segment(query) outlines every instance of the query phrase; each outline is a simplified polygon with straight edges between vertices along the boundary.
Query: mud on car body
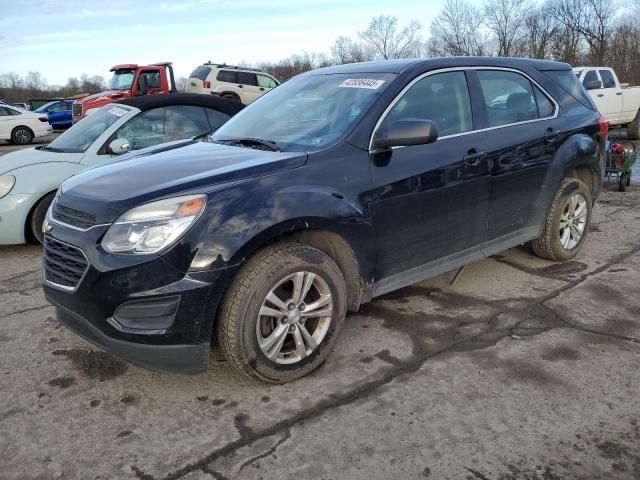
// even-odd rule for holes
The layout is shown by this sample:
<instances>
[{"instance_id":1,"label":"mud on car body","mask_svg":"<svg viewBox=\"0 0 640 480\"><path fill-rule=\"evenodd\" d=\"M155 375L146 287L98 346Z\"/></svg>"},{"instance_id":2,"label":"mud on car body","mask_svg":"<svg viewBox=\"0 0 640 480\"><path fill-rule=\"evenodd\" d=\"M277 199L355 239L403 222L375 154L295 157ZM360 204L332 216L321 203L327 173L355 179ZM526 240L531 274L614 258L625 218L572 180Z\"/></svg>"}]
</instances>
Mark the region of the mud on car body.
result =
<instances>
[{"instance_id":1,"label":"mud on car body","mask_svg":"<svg viewBox=\"0 0 640 480\"><path fill-rule=\"evenodd\" d=\"M61 322L85 338L140 366L166 372L195 373L206 370L212 337L232 364L254 379L283 383L307 374L323 362L335 342L347 312L380 295L525 242L541 257L559 261L575 257L586 239L592 206L601 186L604 123L567 64L519 59L454 58L379 62L330 67L299 75L256 101L211 135L208 142L148 149L134 161L102 166L65 181L48 214L44 254L44 289Z\"/></svg>"}]
</instances>

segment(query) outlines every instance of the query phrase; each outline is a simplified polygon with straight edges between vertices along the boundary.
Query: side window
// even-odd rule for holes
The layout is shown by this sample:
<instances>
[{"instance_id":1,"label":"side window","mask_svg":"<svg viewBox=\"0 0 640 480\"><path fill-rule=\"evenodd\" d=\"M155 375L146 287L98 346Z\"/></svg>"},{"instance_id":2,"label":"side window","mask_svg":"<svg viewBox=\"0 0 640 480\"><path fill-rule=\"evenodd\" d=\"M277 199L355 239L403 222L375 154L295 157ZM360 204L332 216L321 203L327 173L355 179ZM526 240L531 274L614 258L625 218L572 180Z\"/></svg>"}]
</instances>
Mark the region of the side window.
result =
<instances>
[{"instance_id":1,"label":"side window","mask_svg":"<svg viewBox=\"0 0 640 480\"><path fill-rule=\"evenodd\" d=\"M71 111L72 109L72 103L70 102L65 102L64 105L64 110Z\"/></svg>"},{"instance_id":2,"label":"side window","mask_svg":"<svg viewBox=\"0 0 640 480\"><path fill-rule=\"evenodd\" d=\"M544 118L552 116L554 113L555 108L553 104L549 98L537 87L533 85L536 103L537 103L539 117Z\"/></svg>"},{"instance_id":3,"label":"side window","mask_svg":"<svg viewBox=\"0 0 640 480\"><path fill-rule=\"evenodd\" d=\"M428 76L418 81L402 96L389 113L387 120L391 122L407 118L414 118L430 120L435 123L440 137L464 132L472 130L472 116L470 100L466 79L464 72L448 72Z\"/></svg>"},{"instance_id":4,"label":"side window","mask_svg":"<svg viewBox=\"0 0 640 480\"><path fill-rule=\"evenodd\" d=\"M220 70L217 75L217 80L222 82L233 83L238 83L237 78L237 72L225 70Z\"/></svg>"},{"instance_id":5,"label":"side window","mask_svg":"<svg viewBox=\"0 0 640 480\"><path fill-rule=\"evenodd\" d=\"M123 138L129 141L132 150L136 150L167 142L189 138L206 132L210 130L207 117L202 107L182 105L171 106L152 109L141 113L119 128L115 134L116 138Z\"/></svg>"},{"instance_id":6,"label":"side window","mask_svg":"<svg viewBox=\"0 0 640 480\"><path fill-rule=\"evenodd\" d=\"M7 116L12 115L9 113L9 109L4 107L0 107L0 116Z\"/></svg>"},{"instance_id":7,"label":"side window","mask_svg":"<svg viewBox=\"0 0 640 480\"><path fill-rule=\"evenodd\" d=\"M613 74L608 70L599 70L600 75L603 83L603 88L615 88L616 86L615 80Z\"/></svg>"},{"instance_id":8,"label":"side window","mask_svg":"<svg viewBox=\"0 0 640 480\"><path fill-rule=\"evenodd\" d=\"M51 111L61 111L65 110L65 104L63 103L56 103L51 107Z\"/></svg>"},{"instance_id":9,"label":"side window","mask_svg":"<svg viewBox=\"0 0 640 480\"><path fill-rule=\"evenodd\" d=\"M257 78L258 86L264 88L275 88L277 85L275 81L271 78L267 76L263 75L257 74Z\"/></svg>"},{"instance_id":10,"label":"side window","mask_svg":"<svg viewBox=\"0 0 640 480\"><path fill-rule=\"evenodd\" d=\"M12 108L5 107L1 108L6 112L3 114L0 113L0 115L10 116L14 116L19 115L23 112Z\"/></svg>"},{"instance_id":11,"label":"side window","mask_svg":"<svg viewBox=\"0 0 640 480\"><path fill-rule=\"evenodd\" d=\"M252 86L257 86L257 84L256 75L252 73L246 72L239 72L237 73L238 77L238 83L243 85Z\"/></svg>"},{"instance_id":12,"label":"side window","mask_svg":"<svg viewBox=\"0 0 640 480\"><path fill-rule=\"evenodd\" d=\"M146 77L147 81L147 88L151 89L152 88L161 88L160 72L156 70L153 71L144 71L139 75L138 80L138 89L141 90L142 88L142 76Z\"/></svg>"},{"instance_id":13,"label":"side window","mask_svg":"<svg viewBox=\"0 0 640 480\"><path fill-rule=\"evenodd\" d=\"M209 130L213 130L216 129L225 123L231 117L226 114L210 108L204 108L209 124Z\"/></svg>"},{"instance_id":14,"label":"side window","mask_svg":"<svg viewBox=\"0 0 640 480\"><path fill-rule=\"evenodd\" d=\"M546 116L539 113L533 86L527 78L515 72L482 70L477 72L484 98L490 128L535 119ZM538 93L544 98L542 92Z\"/></svg>"},{"instance_id":15,"label":"side window","mask_svg":"<svg viewBox=\"0 0 640 480\"><path fill-rule=\"evenodd\" d=\"M599 81L599 79L595 70L589 70L585 75L585 76L582 82L585 87L587 83L588 83L592 81Z\"/></svg>"}]
</instances>

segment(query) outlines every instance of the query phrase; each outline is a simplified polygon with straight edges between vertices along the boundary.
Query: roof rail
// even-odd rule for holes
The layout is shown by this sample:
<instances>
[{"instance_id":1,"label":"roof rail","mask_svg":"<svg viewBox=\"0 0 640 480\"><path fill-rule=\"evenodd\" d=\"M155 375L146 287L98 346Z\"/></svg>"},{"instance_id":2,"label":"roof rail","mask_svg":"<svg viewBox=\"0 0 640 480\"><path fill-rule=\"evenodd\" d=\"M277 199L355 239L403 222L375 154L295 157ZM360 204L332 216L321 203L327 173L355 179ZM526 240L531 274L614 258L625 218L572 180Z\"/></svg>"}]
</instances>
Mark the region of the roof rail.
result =
<instances>
[{"instance_id":1,"label":"roof rail","mask_svg":"<svg viewBox=\"0 0 640 480\"><path fill-rule=\"evenodd\" d=\"M172 66L173 62L158 62L150 64L150 66Z\"/></svg>"},{"instance_id":2,"label":"roof rail","mask_svg":"<svg viewBox=\"0 0 640 480\"><path fill-rule=\"evenodd\" d=\"M230 65L225 63L220 63L208 61L202 65L206 65L218 68L234 69L239 70L253 71L258 72L262 72L260 71L262 70L243 66Z\"/></svg>"}]
</instances>

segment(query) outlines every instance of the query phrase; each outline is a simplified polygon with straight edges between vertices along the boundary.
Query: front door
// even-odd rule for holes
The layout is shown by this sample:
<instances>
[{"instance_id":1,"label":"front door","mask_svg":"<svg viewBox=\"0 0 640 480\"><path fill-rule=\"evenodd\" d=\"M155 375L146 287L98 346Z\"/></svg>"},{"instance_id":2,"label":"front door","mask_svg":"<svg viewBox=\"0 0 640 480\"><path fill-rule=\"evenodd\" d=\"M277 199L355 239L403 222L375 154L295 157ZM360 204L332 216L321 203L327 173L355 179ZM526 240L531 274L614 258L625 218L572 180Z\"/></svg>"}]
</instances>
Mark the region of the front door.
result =
<instances>
[{"instance_id":1,"label":"front door","mask_svg":"<svg viewBox=\"0 0 640 480\"><path fill-rule=\"evenodd\" d=\"M373 211L377 241L377 294L414 282L433 274L450 269L456 260L479 252L478 246L487 238L486 221L489 196L489 170L486 155L478 148L483 134L473 132L473 117L465 72L455 71L429 74L412 85L392 107L383 122L391 122L404 118L419 118L434 121L440 137L432 144L402 147L370 154L374 192Z\"/></svg>"},{"instance_id":2,"label":"front door","mask_svg":"<svg viewBox=\"0 0 640 480\"><path fill-rule=\"evenodd\" d=\"M486 150L491 168L491 191L488 215L489 238L495 248L485 253L493 254L495 249L501 249L500 241L512 244L516 237L529 239L537 234L547 206L544 201L548 196L543 188L554 155L564 131L565 120L557 115L558 106L534 83L525 75L512 71L486 69L474 71L471 78L473 88L478 87L484 119L488 129L479 144L481 149Z\"/></svg>"}]
</instances>

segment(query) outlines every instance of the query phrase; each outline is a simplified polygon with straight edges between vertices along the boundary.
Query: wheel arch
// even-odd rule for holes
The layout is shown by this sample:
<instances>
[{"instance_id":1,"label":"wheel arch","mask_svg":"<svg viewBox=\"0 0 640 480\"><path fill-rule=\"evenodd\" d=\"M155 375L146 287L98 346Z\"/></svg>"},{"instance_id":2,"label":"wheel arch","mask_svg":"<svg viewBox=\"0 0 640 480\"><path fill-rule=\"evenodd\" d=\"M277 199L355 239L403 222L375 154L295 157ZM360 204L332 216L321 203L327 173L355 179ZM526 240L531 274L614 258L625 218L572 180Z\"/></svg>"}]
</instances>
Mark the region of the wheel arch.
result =
<instances>
[{"instance_id":1,"label":"wheel arch","mask_svg":"<svg viewBox=\"0 0 640 480\"><path fill-rule=\"evenodd\" d=\"M35 210L38 206L44 199L46 197L51 194L55 194L58 189L54 189L50 191L39 196L35 202L31 205L25 218L23 223L24 237L27 242L32 242L36 240L31 229L31 221Z\"/></svg>"}]
</instances>

